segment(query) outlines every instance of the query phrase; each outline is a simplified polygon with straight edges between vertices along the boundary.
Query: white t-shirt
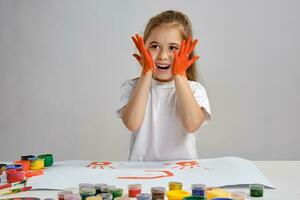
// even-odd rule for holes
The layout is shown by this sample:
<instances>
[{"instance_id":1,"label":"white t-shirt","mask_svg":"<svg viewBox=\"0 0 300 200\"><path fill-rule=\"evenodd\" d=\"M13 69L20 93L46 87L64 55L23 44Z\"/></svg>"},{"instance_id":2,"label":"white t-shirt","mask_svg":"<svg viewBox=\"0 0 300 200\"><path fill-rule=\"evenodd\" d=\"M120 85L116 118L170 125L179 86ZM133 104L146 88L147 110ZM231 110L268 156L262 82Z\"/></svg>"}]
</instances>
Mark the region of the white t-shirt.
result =
<instances>
[{"instance_id":1,"label":"white t-shirt","mask_svg":"<svg viewBox=\"0 0 300 200\"><path fill-rule=\"evenodd\" d=\"M176 102L177 100L174 81L168 82L160 82L152 79L147 105L146 107L144 119L141 126L137 132L132 133L131 138L130 151L129 160L134 161L184 160L185 159L197 159L196 141L195 134L190 134L186 132L181 122L177 109ZM209 103L205 89L200 83L193 81L189 81L189 85L196 100L201 107L205 114L205 120L203 124L210 120L210 108ZM127 81L121 87L121 103L117 112L120 118L122 117L122 110L127 104L138 80L138 78Z\"/></svg>"}]
</instances>

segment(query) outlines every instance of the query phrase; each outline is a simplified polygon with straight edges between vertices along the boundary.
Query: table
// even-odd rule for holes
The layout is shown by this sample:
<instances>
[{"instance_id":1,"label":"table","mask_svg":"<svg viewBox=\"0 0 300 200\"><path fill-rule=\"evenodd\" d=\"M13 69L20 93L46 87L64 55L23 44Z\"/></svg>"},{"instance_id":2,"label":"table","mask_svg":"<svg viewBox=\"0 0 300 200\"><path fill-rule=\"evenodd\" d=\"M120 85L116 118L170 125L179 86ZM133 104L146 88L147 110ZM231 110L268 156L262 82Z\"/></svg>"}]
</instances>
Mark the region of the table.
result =
<instances>
[{"instance_id":1,"label":"table","mask_svg":"<svg viewBox=\"0 0 300 200\"><path fill-rule=\"evenodd\" d=\"M300 161L254 161L254 163L262 172L276 187L276 189L271 189L265 188L264 193L264 198L253 198L251 199L276 200L300 200ZM53 198L57 199L57 195L58 191L52 190L33 190L31 191L23 192L11 195L1 196L0 199L6 198L19 197L37 197L42 199L47 198ZM236 190L243 191L249 193L249 190L247 186L235 186L233 187L226 187L225 189L231 192Z\"/></svg>"}]
</instances>

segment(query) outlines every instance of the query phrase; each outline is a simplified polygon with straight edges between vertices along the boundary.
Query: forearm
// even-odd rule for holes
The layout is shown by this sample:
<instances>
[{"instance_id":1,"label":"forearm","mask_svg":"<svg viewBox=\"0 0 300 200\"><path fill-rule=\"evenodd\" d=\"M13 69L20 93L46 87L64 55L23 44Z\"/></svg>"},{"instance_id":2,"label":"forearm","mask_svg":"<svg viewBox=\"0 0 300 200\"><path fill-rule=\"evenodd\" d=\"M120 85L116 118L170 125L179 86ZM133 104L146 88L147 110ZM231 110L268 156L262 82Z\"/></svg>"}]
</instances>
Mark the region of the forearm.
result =
<instances>
[{"instance_id":1,"label":"forearm","mask_svg":"<svg viewBox=\"0 0 300 200\"><path fill-rule=\"evenodd\" d=\"M192 92L187 79L185 77L178 75L174 75L175 86L176 88L177 102L177 106L181 121L183 125L187 132L192 133L199 129L204 120L204 114L201 108L195 99Z\"/></svg>"},{"instance_id":2,"label":"forearm","mask_svg":"<svg viewBox=\"0 0 300 200\"><path fill-rule=\"evenodd\" d=\"M152 71L148 70L145 75L141 76L129 100L127 105L123 108L122 119L123 122L126 127L131 131L136 132L139 128L143 121L148 98L151 84L152 75Z\"/></svg>"}]
</instances>

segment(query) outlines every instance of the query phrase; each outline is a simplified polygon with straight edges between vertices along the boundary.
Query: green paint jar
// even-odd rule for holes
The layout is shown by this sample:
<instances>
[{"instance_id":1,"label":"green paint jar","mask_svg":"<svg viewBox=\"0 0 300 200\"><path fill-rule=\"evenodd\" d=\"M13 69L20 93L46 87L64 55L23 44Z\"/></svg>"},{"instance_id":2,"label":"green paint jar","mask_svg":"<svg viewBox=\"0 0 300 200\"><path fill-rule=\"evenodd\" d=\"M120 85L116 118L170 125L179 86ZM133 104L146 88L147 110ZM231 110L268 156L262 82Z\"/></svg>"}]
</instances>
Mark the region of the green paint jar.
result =
<instances>
[{"instance_id":1,"label":"green paint jar","mask_svg":"<svg viewBox=\"0 0 300 200\"><path fill-rule=\"evenodd\" d=\"M111 188L110 190L109 188L109 193L111 193L114 200L116 197L122 197L123 191L123 189L121 188Z\"/></svg>"},{"instance_id":2,"label":"green paint jar","mask_svg":"<svg viewBox=\"0 0 300 200\"><path fill-rule=\"evenodd\" d=\"M189 197L185 197L184 200L206 200L206 198L205 197L197 196L191 196Z\"/></svg>"},{"instance_id":3,"label":"green paint jar","mask_svg":"<svg viewBox=\"0 0 300 200\"><path fill-rule=\"evenodd\" d=\"M54 161L53 156L52 154L41 154L43 155L39 155L38 158L44 159L44 166L47 167L52 166Z\"/></svg>"},{"instance_id":4,"label":"green paint jar","mask_svg":"<svg viewBox=\"0 0 300 200\"><path fill-rule=\"evenodd\" d=\"M253 197L263 197L263 193L264 187L262 184L250 184L250 196Z\"/></svg>"}]
</instances>

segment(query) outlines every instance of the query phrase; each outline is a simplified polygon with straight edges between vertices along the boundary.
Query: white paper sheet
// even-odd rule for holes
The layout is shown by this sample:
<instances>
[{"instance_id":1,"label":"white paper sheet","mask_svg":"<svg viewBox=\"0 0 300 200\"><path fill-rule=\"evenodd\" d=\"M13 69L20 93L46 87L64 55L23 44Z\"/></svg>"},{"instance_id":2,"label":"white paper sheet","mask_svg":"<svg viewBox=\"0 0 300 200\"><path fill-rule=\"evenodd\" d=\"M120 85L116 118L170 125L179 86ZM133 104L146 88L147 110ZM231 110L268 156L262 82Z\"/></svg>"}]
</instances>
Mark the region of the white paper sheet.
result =
<instances>
[{"instance_id":1,"label":"white paper sheet","mask_svg":"<svg viewBox=\"0 0 300 200\"><path fill-rule=\"evenodd\" d=\"M205 184L208 187L216 187L237 185L259 183L268 187L275 188L272 184L256 167L251 161L236 157L224 157L220 158L187 161L173 161L151 162L130 162L100 161L91 165L91 161L81 161L80 160L55 162L54 166L46 168L44 175L29 179L28 184L34 187L32 189L62 189L72 187L77 187L81 183L89 183L93 184L100 183L104 183L117 186L127 190L128 184L138 183L142 184L143 192L150 192L151 187L160 186L168 187L168 182L173 181L178 181L183 182L183 188L189 190L192 184L197 183Z\"/></svg>"}]
</instances>

